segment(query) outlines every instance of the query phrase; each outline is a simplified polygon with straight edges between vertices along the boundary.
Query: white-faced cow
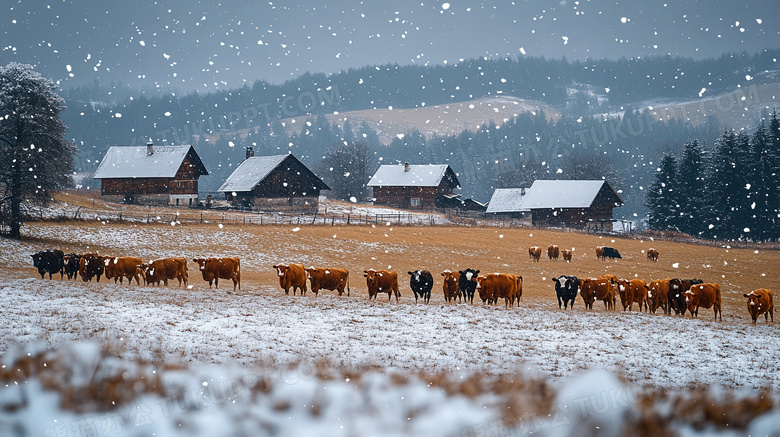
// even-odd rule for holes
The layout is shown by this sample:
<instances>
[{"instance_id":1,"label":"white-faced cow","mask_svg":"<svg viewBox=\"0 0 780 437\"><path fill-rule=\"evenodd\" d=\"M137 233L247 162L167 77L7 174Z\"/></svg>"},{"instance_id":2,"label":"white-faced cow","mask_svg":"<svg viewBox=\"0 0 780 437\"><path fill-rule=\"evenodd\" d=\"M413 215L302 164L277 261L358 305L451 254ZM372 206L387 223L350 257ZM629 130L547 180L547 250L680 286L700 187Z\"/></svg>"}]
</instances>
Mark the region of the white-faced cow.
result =
<instances>
[{"instance_id":1,"label":"white-faced cow","mask_svg":"<svg viewBox=\"0 0 780 437\"><path fill-rule=\"evenodd\" d=\"M569 307L569 309L573 309L573 305L576 297L580 289L580 279L572 275L562 275L557 278L552 278L552 280L555 284L555 289L559 305L559 309Z\"/></svg>"},{"instance_id":2,"label":"white-faced cow","mask_svg":"<svg viewBox=\"0 0 780 437\"><path fill-rule=\"evenodd\" d=\"M770 317L773 323L773 292L768 289L757 289L748 294L742 294L747 300L747 308L754 324L756 324L757 318L763 313L765 317L765 321L769 322Z\"/></svg>"},{"instance_id":3,"label":"white-faced cow","mask_svg":"<svg viewBox=\"0 0 780 437\"><path fill-rule=\"evenodd\" d=\"M364 277L366 278L369 297L369 301L373 298L375 301L377 294L381 292L388 294L388 300L389 302L393 293L395 293L397 303L400 297L400 293L398 283L398 277L397 272L394 271L369 269L364 271Z\"/></svg>"},{"instance_id":4,"label":"white-faced cow","mask_svg":"<svg viewBox=\"0 0 780 437\"><path fill-rule=\"evenodd\" d=\"M481 271L468 268L459 272L458 287L463 297L464 302L473 303L474 294L476 289L476 278Z\"/></svg>"},{"instance_id":5,"label":"white-faced cow","mask_svg":"<svg viewBox=\"0 0 780 437\"><path fill-rule=\"evenodd\" d=\"M417 303L418 296L423 298L426 304L430 302L431 293L434 283L432 274L427 270L416 270L414 271L409 271L410 279L410 286L415 296L415 300Z\"/></svg>"}]
</instances>

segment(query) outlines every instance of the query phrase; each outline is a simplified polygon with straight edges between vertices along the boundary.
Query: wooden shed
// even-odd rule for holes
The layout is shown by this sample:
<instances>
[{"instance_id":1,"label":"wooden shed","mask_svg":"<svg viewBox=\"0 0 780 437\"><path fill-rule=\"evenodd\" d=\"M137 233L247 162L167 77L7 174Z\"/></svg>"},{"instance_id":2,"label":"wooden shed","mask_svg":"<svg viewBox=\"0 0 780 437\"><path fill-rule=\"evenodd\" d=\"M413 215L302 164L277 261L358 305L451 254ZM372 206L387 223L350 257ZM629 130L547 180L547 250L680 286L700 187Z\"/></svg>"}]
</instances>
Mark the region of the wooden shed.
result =
<instances>
[{"instance_id":1,"label":"wooden shed","mask_svg":"<svg viewBox=\"0 0 780 437\"><path fill-rule=\"evenodd\" d=\"M92 178L100 180L102 198L106 201L147 204L194 205L198 203L198 178L209 173L192 145L154 146L151 142L144 146L114 146L110 147Z\"/></svg>"},{"instance_id":2,"label":"wooden shed","mask_svg":"<svg viewBox=\"0 0 780 437\"><path fill-rule=\"evenodd\" d=\"M256 210L317 210L320 191L331 189L322 180L291 154L256 157L249 150L247 154L247 158L239 165L218 190L225 194L226 199L236 207L249 208Z\"/></svg>"},{"instance_id":3,"label":"wooden shed","mask_svg":"<svg viewBox=\"0 0 780 437\"><path fill-rule=\"evenodd\" d=\"M382 165L366 186L373 188L374 204L406 209L426 209L445 208L451 197L454 189L461 187L454 171L447 165L406 165Z\"/></svg>"},{"instance_id":4,"label":"wooden shed","mask_svg":"<svg viewBox=\"0 0 780 437\"><path fill-rule=\"evenodd\" d=\"M530 223L535 226L554 226L587 227L597 223L601 226L613 223L613 209L624 204L623 200L607 181L601 180L536 180L530 188L524 188L496 190L488 206L487 213L506 214L522 217L530 215Z\"/></svg>"}]
</instances>

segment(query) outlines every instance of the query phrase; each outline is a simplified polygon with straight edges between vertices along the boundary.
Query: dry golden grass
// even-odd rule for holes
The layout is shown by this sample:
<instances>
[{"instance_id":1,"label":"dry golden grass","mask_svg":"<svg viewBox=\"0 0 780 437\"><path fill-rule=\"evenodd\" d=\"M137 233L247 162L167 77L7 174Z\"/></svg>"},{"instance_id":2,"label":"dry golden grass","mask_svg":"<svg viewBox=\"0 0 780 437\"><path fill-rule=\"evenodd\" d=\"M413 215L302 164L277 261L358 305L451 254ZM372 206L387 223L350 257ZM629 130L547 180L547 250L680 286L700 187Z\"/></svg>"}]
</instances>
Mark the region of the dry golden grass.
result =
<instances>
[{"instance_id":1,"label":"dry golden grass","mask_svg":"<svg viewBox=\"0 0 780 437\"><path fill-rule=\"evenodd\" d=\"M640 278L648 280L673 277L696 278L721 284L725 315L746 312L743 293L759 288L771 288L780 270L780 252L768 249L718 247L668 241L653 241L526 228L510 228L431 226L418 227L390 225L362 226L227 225L222 228L211 225L186 225L185 229L195 237L215 234L217 243L201 249L200 253L215 252L233 253L245 260L263 253L279 262L295 262L315 256L324 260L322 267L342 267L350 270L352 292L366 294L362 271L370 268L398 270L403 296L410 297L406 272L417 269L429 269L436 280L432 302L443 303L440 274L444 269L460 270L470 267L486 272L503 272L519 274L524 278L524 297L554 299L554 288L550 278L563 274L591 277L607 273L626 278ZM132 256L121 245L100 247L89 241L34 240L37 247L60 247L76 251L95 250L116 256ZM533 245L545 247L549 244L556 244L563 248L573 249L573 262L541 260L535 263L528 257L527 248ZM251 289L258 285L274 285L278 281L270 263L266 269L242 269L242 289ZM245 233L244 247L238 250L228 241L220 245L218 235L226 230ZM603 261L595 259L595 246L617 247L624 259ZM176 252L181 249L175 238L148 242L149 247L162 252ZM142 234L144 227L160 227L165 225L108 224L103 226L119 230L133 228ZM51 227L94 227L94 222L37 223ZM660 251L659 262L650 262L642 251L652 247ZM190 258L198 254L181 251L180 255ZM31 266L23 272L34 277L35 271ZM703 309L700 317L709 318L712 313ZM200 284L200 278L194 278L193 284ZM286 253L276 259L274 253Z\"/></svg>"},{"instance_id":2,"label":"dry golden grass","mask_svg":"<svg viewBox=\"0 0 780 437\"><path fill-rule=\"evenodd\" d=\"M444 304L439 273L446 269L460 270L470 267L486 273L499 272L519 274L524 277L524 298L555 299L551 278L564 274L590 278L606 273L629 279L697 278L721 284L724 314L747 315L743 293L759 288L772 288L780 272L780 253L776 246L721 243L693 244L686 236L655 233L618 237L529 228L468 227L460 226L400 226L395 224L361 225L243 225L226 223L223 228L216 227L213 220L208 224L183 224L193 240L208 235L213 243L194 251L182 249L175 238L146 239L149 248L160 252L175 253L190 259L201 253L221 252L250 260L257 254L263 254L277 262L297 262L314 258L324 260L319 266L347 268L350 272L350 287L360 295L366 294L362 271L371 268L397 270L403 297L411 297L406 272L417 269L430 269L436 282L431 302ZM197 215L201 212L188 209L115 204L102 201L96 192L71 191L59 194L56 200L89 209L158 215L181 213ZM39 248L55 247L80 252L95 250L116 256L137 256L120 245L97 246L91 241L46 240L27 234ZM276 285L278 281L271 262L265 268L251 269L242 264L242 290L252 289L259 285ZM549 261L545 253L537 264L528 257L527 248L531 246L545 247L556 243L560 249L573 249L573 262ZM169 224L106 223L100 227L121 230L136 229L142 236L144 227L171 228ZM602 261L595 258L595 246L610 246L619 250L624 259ZM35 226L94 229L95 221L71 221L66 223L42 222ZM221 243L220 232L245 232L241 248L235 247L231 239ZM651 247L660 251L659 262L648 261L644 252ZM191 262L191 284L202 284ZM205 211L206 219L215 219L224 213L219 211ZM35 276L36 272L31 265L20 274ZM711 318L711 310L702 310L699 317ZM579 296L575 306L583 308ZM243 213L227 213L240 218ZM344 208L342 203L327 201Z\"/></svg>"}]
</instances>

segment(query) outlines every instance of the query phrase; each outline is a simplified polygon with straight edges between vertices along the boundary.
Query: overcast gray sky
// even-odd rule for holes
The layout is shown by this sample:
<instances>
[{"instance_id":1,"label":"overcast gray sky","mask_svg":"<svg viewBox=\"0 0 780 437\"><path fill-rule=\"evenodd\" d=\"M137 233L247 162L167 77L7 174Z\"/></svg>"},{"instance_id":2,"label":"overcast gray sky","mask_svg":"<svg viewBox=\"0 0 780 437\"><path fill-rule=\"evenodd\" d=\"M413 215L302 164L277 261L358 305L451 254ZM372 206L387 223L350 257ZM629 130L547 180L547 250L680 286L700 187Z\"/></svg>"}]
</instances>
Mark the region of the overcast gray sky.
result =
<instances>
[{"instance_id":1,"label":"overcast gray sky","mask_svg":"<svg viewBox=\"0 0 780 437\"><path fill-rule=\"evenodd\" d=\"M602 1L598 0L434 1L346 1L312 0L260 2L226 1L220 5L205 1L165 0L132 3L95 0L25 1L20 0L2 8L0 14L0 63L15 61L34 64L41 73L61 82L62 87L98 81L120 80L137 87L159 86L187 91L235 88L262 78L277 84L307 71L330 73L349 68L392 62L403 64L436 64L483 56L544 56L550 58L613 58L666 54L698 58L718 56L725 52L757 52L764 48L780 46L780 2L776 0Z\"/></svg>"}]
</instances>

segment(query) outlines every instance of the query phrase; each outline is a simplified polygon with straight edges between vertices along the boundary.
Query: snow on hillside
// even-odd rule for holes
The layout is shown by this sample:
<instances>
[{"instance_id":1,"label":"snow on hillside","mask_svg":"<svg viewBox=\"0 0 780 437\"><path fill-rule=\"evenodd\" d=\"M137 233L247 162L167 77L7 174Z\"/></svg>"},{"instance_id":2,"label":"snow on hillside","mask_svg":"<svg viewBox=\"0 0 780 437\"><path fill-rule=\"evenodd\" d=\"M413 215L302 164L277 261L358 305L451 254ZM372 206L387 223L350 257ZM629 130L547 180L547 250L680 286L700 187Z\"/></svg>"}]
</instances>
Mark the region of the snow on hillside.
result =
<instances>
[{"instance_id":1,"label":"snow on hillside","mask_svg":"<svg viewBox=\"0 0 780 437\"><path fill-rule=\"evenodd\" d=\"M395 139L403 136L416 129L427 137L435 135L458 135L464 130L476 131L481 125L492 121L499 126L520 114L528 112L536 114L544 111L548 119L557 120L560 115L559 111L544 102L508 96L493 96L469 101L414 108L378 108L327 114L326 117L330 123L335 123L341 128L348 119L354 128L365 123L375 131L383 144L388 144ZM280 120L289 135L300 133L303 128L314 124L315 116L301 116ZM246 130L238 130L234 136L246 136Z\"/></svg>"}]
</instances>

